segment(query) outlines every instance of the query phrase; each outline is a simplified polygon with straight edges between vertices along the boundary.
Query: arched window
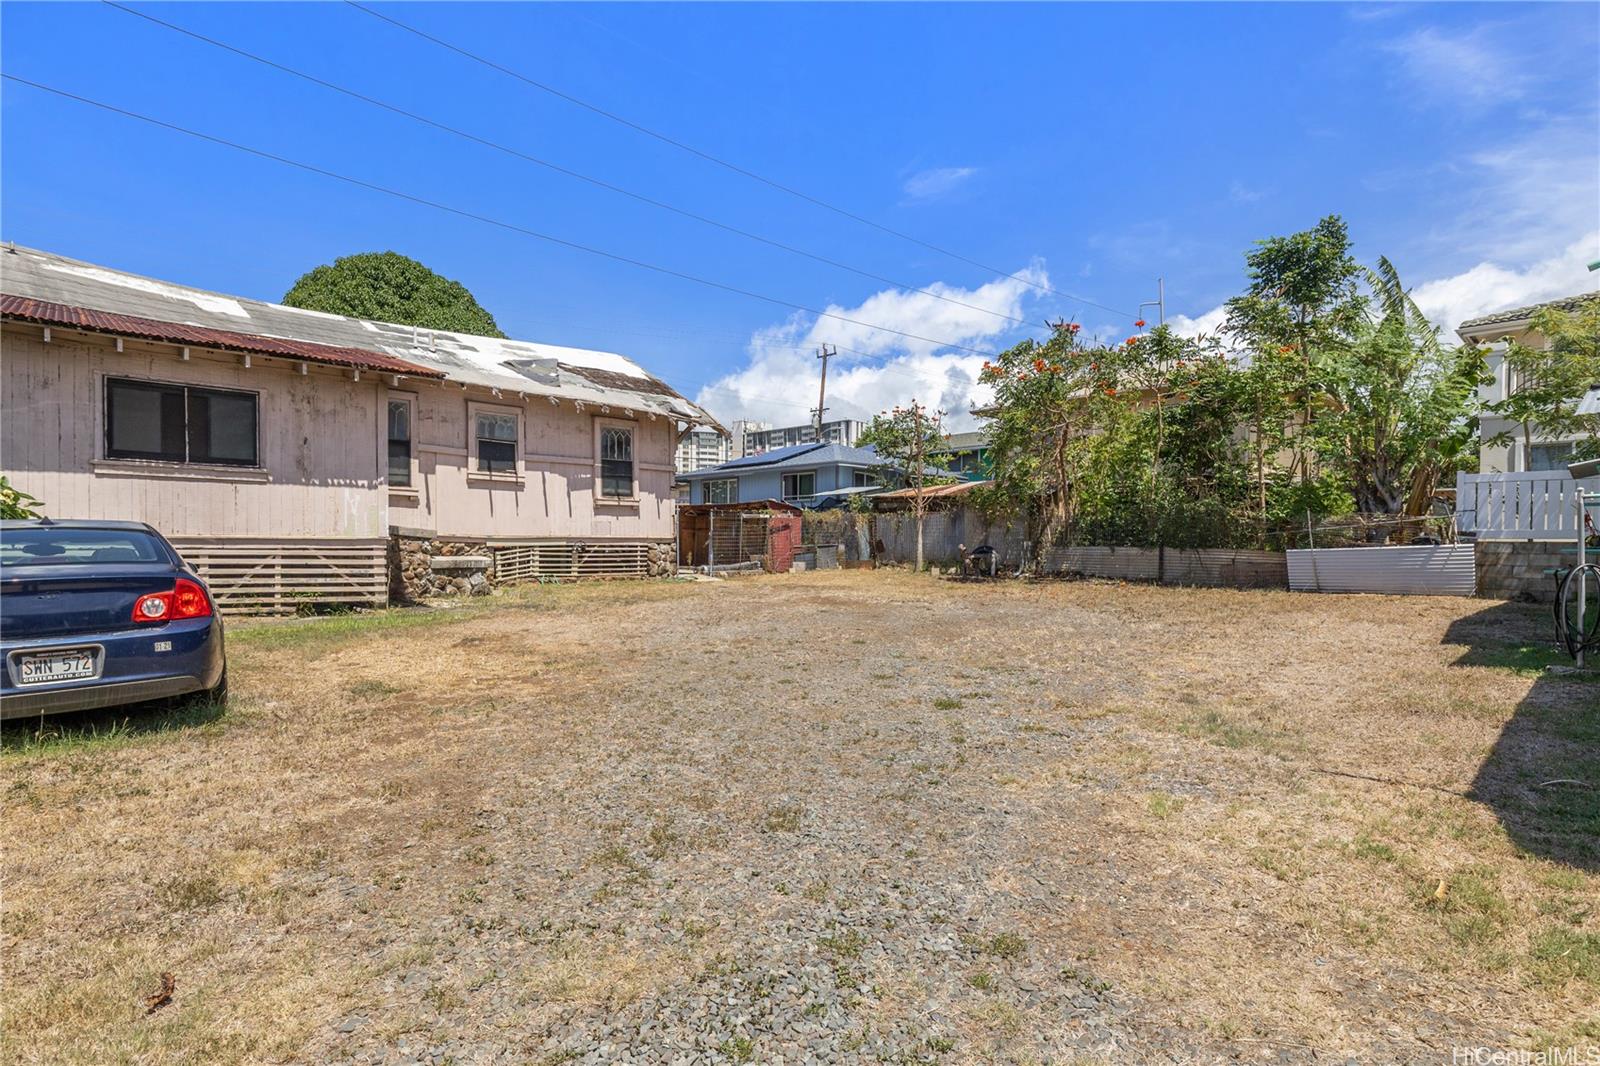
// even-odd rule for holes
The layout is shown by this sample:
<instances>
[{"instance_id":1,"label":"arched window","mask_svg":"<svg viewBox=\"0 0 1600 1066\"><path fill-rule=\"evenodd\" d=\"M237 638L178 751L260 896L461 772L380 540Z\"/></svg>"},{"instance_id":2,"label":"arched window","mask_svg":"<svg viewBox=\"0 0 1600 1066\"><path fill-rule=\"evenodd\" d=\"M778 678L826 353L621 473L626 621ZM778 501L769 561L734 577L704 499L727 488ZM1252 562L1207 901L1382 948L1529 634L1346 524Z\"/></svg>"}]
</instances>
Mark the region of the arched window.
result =
<instances>
[{"instance_id":1,"label":"arched window","mask_svg":"<svg viewBox=\"0 0 1600 1066\"><path fill-rule=\"evenodd\" d=\"M634 496L633 430L626 428L608 427L601 430L600 438L600 456L601 496L627 498Z\"/></svg>"}]
</instances>

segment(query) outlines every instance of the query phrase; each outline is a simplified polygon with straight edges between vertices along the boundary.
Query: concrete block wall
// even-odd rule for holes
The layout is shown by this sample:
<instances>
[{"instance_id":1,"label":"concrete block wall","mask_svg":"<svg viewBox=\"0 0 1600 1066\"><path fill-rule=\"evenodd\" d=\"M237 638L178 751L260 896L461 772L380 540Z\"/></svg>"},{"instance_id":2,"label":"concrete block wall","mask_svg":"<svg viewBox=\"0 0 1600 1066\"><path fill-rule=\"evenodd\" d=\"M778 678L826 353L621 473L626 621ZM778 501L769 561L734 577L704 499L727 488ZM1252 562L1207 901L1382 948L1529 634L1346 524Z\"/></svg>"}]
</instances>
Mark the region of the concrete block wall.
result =
<instances>
[{"instance_id":1,"label":"concrete block wall","mask_svg":"<svg viewBox=\"0 0 1600 1066\"><path fill-rule=\"evenodd\" d=\"M1546 541L1477 540L1476 547L1477 590L1480 597L1541 602L1552 602L1554 595L1554 581L1542 572L1549 568L1570 566L1578 559L1574 544Z\"/></svg>"}]
</instances>

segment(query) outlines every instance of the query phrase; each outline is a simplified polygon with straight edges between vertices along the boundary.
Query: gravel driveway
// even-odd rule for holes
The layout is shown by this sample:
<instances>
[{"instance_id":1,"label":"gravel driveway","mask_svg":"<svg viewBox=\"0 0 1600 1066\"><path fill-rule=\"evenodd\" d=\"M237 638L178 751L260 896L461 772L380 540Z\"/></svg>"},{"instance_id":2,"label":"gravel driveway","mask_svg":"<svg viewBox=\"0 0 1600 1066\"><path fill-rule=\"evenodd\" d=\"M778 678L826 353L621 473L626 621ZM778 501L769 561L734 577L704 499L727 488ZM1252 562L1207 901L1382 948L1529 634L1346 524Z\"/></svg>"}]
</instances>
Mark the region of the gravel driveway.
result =
<instances>
[{"instance_id":1,"label":"gravel driveway","mask_svg":"<svg viewBox=\"0 0 1600 1066\"><path fill-rule=\"evenodd\" d=\"M1600 880L1581 843L1532 827L1483 783L1503 731L1520 719L1559 747L1568 708L1600 704L1594 684L1544 681L1517 656L1540 624L1531 611L1474 601L1143 588L1105 584L958 584L893 572L529 590L458 611L235 628L235 706L215 720L157 722L106 737L8 741L4 912L8 1058L36 1062L942 1062L1447 1061L1452 1045L1523 1047L1600 1040L1582 1021L1600 996ZM163 972L175 975L172 1002L146 1012ZM1578 954L1550 956L1549 937L1568 937Z\"/></svg>"}]
</instances>

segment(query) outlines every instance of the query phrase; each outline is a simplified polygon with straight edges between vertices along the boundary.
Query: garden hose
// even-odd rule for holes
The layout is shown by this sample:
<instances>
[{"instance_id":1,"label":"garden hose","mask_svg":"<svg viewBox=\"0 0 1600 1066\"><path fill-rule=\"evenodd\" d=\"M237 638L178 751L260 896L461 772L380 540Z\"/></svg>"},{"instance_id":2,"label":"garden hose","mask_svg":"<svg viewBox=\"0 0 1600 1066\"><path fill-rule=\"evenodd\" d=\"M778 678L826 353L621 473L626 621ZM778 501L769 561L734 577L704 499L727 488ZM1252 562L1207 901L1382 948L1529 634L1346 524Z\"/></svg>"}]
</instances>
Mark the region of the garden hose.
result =
<instances>
[{"instance_id":1,"label":"garden hose","mask_svg":"<svg viewBox=\"0 0 1600 1066\"><path fill-rule=\"evenodd\" d=\"M1558 646L1575 659L1581 653L1600 653L1600 564L1584 563L1557 577L1557 590L1553 609ZM1579 594L1588 602L1583 604L1582 628L1579 627Z\"/></svg>"}]
</instances>

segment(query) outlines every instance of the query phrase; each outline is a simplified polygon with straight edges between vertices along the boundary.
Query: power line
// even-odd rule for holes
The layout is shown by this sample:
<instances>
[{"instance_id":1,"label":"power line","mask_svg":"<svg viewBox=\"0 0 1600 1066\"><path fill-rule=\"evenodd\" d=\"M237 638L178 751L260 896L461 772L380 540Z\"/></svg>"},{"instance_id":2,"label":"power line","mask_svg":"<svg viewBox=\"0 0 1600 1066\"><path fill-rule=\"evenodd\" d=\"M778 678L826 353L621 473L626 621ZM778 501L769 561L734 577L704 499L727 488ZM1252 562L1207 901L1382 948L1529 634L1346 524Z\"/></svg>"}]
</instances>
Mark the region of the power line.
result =
<instances>
[{"instance_id":1,"label":"power line","mask_svg":"<svg viewBox=\"0 0 1600 1066\"><path fill-rule=\"evenodd\" d=\"M1139 316L1076 295L1060 291L1017 274L1010 273L885 225L733 163L610 111L371 8L354 0L344 0L349 6L432 43L626 127L750 179L876 230L986 271L1021 282L1044 292L1131 319Z\"/></svg>"},{"instance_id":2,"label":"power line","mask_svg":"<svg viewBox=\"0 0 1600 1066\"><path fill-rule=\"evenodd\" d=\"M191 137L409 202L596 256L745 297L872 330L984 357L994 357L995 353L867 322L760 293L538 231L530 228L276 154L7 73L0 73L7 80Z\"/></svg>"},{"instance_id":3,"label":"power line","mask_svg":"<svg viewBox=\"0 0 1600 1066\"><path fill-rule=\"evenodd\" d=\"M1033 321L980 306L872 272L717 220L575 170L447 124L289 66L127 6L114 0L101 0L105 5L201 42L419 123L625 197L759 243L879 282L1022 325L1030 325Z\"/></svg>"}]
</instances>

